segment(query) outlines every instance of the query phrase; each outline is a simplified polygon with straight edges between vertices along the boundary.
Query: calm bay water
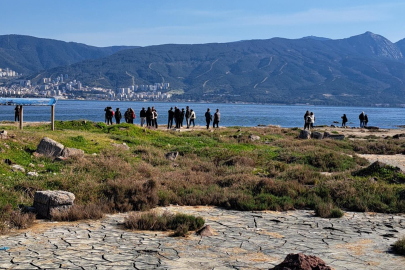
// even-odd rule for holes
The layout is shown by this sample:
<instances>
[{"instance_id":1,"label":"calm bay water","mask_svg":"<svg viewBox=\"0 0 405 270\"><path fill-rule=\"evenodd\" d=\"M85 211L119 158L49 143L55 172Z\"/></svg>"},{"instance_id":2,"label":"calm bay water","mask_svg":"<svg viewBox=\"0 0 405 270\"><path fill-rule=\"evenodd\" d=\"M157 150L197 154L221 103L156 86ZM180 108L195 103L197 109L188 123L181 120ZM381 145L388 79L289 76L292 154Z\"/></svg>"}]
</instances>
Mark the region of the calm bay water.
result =
<instances>
[{"instance_id":1,"label":"calm bay water","mask_svg":"<svg viewBox=\"0 0 405 270\"><path fill-rule=\"evenodd\" d=\"M220 125L225 126L247 126L268 125L279 125L283 127L299 127L303 126L303 116L307 110L314 112L316 119L315 125L331 125L335 121L341 122L341 116L345 113L348 118L348 126L359 126L358 115L363 111L368 115L369 121L368 126L378 126L381 128L398 128L397 125L405 125L405 108L349 107L307 106L303 105L297 106L262 105L244 104L220 104L198 103L182 103L138 102L98 101L73 101L61 100L57 102L55 120L72 120L85 119L93 121L104 121L104 107L111 106L114 110L119 107L123 114L128 107L134 108L137 117L134 123L139 123L139 112L142 107L155 107L159 115L158 120L159 125L167 124L167 111L172 107L177 106L184 109L187 105L196 112L197 117L196 122L197 125L205 125L204 114L209 107L213 115L217 107L221 113L221 120ZM27 107L24 107L24 121L50 121L50 107ZM14 106L0 106L0 120L14 120Z\"/></svg>"}]
</instances>

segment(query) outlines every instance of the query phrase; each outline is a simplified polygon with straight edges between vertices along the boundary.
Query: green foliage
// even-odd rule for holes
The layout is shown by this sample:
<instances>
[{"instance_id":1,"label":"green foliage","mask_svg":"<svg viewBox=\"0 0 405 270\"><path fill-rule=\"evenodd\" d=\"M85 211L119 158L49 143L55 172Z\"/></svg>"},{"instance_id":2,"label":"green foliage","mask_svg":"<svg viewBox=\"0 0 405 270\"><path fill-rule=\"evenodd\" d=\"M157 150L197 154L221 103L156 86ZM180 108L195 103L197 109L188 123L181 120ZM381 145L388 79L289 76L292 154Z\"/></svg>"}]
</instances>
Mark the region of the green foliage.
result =
<instances>
[{"instance_id":1,"label":"green foliage","mask_svg":"<svg viewBox=\"0 0 405 270\"><path fill-rule=\"evenodd\" d=\"M402 237L393 244L393 248L394 252L401 255L405 255L405 237Z\"/></svg>"}]
</instances>

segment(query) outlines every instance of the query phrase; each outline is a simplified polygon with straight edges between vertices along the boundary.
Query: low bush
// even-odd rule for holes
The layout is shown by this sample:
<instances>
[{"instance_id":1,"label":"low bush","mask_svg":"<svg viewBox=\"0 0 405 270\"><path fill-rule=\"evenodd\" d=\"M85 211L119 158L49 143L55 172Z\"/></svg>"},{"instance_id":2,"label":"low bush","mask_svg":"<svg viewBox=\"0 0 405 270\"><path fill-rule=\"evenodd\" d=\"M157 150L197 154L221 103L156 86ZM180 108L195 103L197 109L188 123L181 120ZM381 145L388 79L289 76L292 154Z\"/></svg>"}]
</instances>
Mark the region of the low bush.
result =
<instances>
[{"instance_id":1,"label":"low bush","mask_svg":"<svg viewBox=\"0 0 405 270\"><path fill-rule=\"evenodd\" d=\"M320 217L325 218L339 218L343 216L344 214L344 212L342 210L335 206L330 202L318 202L315 206L315 214Z\"/></svg>"},{"instance_id":2,"label":"low bush","mask_svg":"<svg viewBox=\"0 0 405 270\"><path fill-rule=\"evenodd\" d=\"M33 213L24 213L20 210L17 210L12 212L9 219L9 223L11 228L21 229L25 229L31 227L35 220L35 216L37 216Z\"/></svg>"},{"instance_id":3,"label":"low bush","mask_svg":"<svg viewBox=\"0 0 405 270\"><path fill-rule=\"evenodd\" d=\"M203 226L205 222L202 217L196 217L192 215L182 214L180 213L174 214L167 212L162 213L164 214L159 214L153 211L149 212L143 213L132 213L128 215L125 219L124 224L125 228L135 230L147 230L160 231L175 230L173 236L185 236L189 230L198 230Z\"/></svg>"},{"instance_id":4,"label":"low bush","mask_svg":"<svg viewBox=\"0 0 405 270\"><path fill-rule=\"evenodd\" d=\"M398 254L403 255L405 255L405 237L402 237L393 244L393 251Z\"/></svg>"},{"instance_id":5,"label":"low bush","mask_svg":"<svg viewBox=\"0 0 405 270\"><path fill-rule=\"evenodd\" d=\"M100 219L104 217L104 213L111 212L111 209L104 203L97 204L79 205L74 205L66 211L58 211L52 214L52 220L57 221L73 221L89 219Z\"/></svg>"}]
</instances>

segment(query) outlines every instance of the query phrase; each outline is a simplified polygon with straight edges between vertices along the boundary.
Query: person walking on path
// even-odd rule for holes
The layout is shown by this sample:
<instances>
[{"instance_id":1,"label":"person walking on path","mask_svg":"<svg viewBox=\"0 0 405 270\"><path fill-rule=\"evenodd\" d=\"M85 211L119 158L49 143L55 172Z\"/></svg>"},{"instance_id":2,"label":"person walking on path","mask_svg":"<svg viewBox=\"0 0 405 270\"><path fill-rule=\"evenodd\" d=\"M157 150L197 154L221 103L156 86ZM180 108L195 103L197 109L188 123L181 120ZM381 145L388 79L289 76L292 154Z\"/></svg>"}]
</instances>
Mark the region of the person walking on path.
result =
<instances>
[{"instance_id":1,"label":"person walking on path","mask_svg":"<svg viewBox=\"0 0 405 270\"><path fill-rule=\"evenodd\" d=\"M20 108L17 104L14 110L15 110L15 122L20 120Z\"/></svg>"},{"instance_id":2,"label":"person walking on path","mask_svg":"<svg viewBox=\"0 0 405 270\"><path fill-rule=\"evenodd\" d=\"M183 124L185 116L185 112L184 108L182 108L180 122L180 126L183 127Z\"/></svg>"},{"instance_id":3,"label":"person walking on path","mask_svg":"<svg viewBox=\"0 0 405 270\"><path fill-rule=\"evenodd\" d=\"M157 130L158 126L157 120L158 118L158 114L155 108L153 107L152 106L153 120L153 125Z\"/></svg>"},{"instance_id":4,"label":"person walking on path","mask_svg":"<svg viewBox=\"0 0 405 270\"><path fill-rule=\"evenodd\" d=\"M142 128L145 124L146 115L146 111L144 107L143 107L141 111L140 112L139 117L140 115L140 122Z\"/></svg>"},{"instance_id":5,"label":"person walking on path","mask_svg":"<svg viewBox=\"0 0 405 270\"><path fill-rule=\"evenodd\" d=\"M168 124L167 128L170 129L171 129L173 125L173 121L174 115L173 107L171 107L168 111Z\"/></svg>"},{"instance_id":6,"label":"person walking on path","mask_svg":"<svg viewBox=\"0 0 405 270\"><path fill-rule=\"evenodd\" d=\"M146 112L146 117L147 127L150 127L152 124L152 115L153 115L152 111L150 107L149 106Z\"/></svg>"},{"instance_id":7,"label":"person walking on path","mask_svg":"<svg viewBox=\"0 0 405 270\"><path fill-rule=\"evenodd\" d=\"M315 116L313 112L310 113L311 120L310 124L311 130L314 126L315 120Z\"/></svg>"},{"instance_id":8,"label":"person walking on path","mask_svg":"<svg viewBox=\"0 0 405 270\"><path fill-rule=\"evenodd\" d=\"M311 122L309 110L308 112L307 110L304 116L304 130L307 129L309 130L310 128L310 122Z\"/></svg>"},{"instance_id":9,"label":"person walking on path","mask_svg":"<svg viewBox=\"0 0 405 270\"><path fill-rule=\"evenodd\" d=\"M175 116L176 128L180 128L181 112L179 108L175 107Z\"/></svg>"},{"instance_id":10,"label":"person walking on path","mask_svg":"<svg viewBox=\"0 0 405 270\"><path fill-rule=\"evenodd\" d=\"M187 127L188 129L190 126L190 119L191 113L189 107L190 106L186 106L186 110L185 115Z\"/></svg>"},{"instance_id":11,"label":"person walking on path","mask_svg":"<svg viewBox=\"0 0 405 270\"><path fill-rule=\"evenodd\" d=\"M115 115L116 124L120 124L120 120L122 119L122 115L120 109L118 108L116 108Z\"/></svg>"},{"instance_id":12,"label":"person walking on path","mask_svg":"<svg viewBox=\"0 0 405 270\"><path fill-rule=\"evenodd\" d=\"M195 127L195 122L196 116L194 111L192 110L194 109L191 109L190 114L190 126L192 122L193 123L193 127Z\"/></svg>"},{"instance_id":13,"label":"person walking on path","mask_svg":"<svg viewBox=\"0 0 405 270\"><path fill-rule=\"evenodd\" d=\"M215 128L215 124L217 128L219 128L220 116L219 108L218 110L217 108L215 113L214 113L213 128Z\"/></svg>"},{"instance_id":14,"label":"person walking on path","mask_svg":"<svg viewBox=\"0 0 405 270\"><path fill-rule=\"evenodd\" d=\"M364 127L367 127L368 121L368 117L366 113L364 116Z\"/></svg>"},{"instance_id":15,"label":"person walking on path","mask_svg":"<svg viewBox=\"0 0 405 270\"><path fill-rule=\"evenodd\" d=\"M208 108L206 113L205 114L206 124L208 130L209 128L210 123L212 120L212 115L209 108Z\"/></svg>"},{"instance_id":16,"label":"person walking on path","mask_svg":"<svg viewBox=\"0 0 405 270\"><path fill-rule=\"evenodd\" d=\"M364 126L364 112L362 112L359 116L360 124L360 128L363 128Z\"/></svg>"},{"instance_id":17,"label":"person walking on path","mask_svg":"<svg viewBox=\"0 0 405 270\"><path fill-rule=\"evenodd\" d=\"M343 114L342 118L341 116L342 120L342 127L346 127L346 124L348 121L346 114Z\"/></svg>"}]
</instances>

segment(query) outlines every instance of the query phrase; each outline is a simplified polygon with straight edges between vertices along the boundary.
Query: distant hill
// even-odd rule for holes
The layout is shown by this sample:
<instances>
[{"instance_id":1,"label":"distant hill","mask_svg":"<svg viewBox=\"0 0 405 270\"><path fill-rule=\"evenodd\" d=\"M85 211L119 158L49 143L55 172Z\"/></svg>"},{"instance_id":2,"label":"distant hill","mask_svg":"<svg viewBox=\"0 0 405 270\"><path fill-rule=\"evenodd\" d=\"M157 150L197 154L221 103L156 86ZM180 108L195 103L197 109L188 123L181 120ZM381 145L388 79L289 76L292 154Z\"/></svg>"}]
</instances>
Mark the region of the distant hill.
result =
<instances>
[{"instance_id":1,"label":"distant hill","mask_svg":"<svg viewBox=\"0 0 405 270\"><path fill-rule=\"evenodd\" d=\"M137 48L121 51L104 58L85 61L67 66L54 68L39 74L36 78L55 76L64 72L87 85L110 87L128 87L134 78L136 84L152 84L156 82L169 82L172 89L184 89L184 94L180 98L198 101L205 100L222 102L235 101L270 103L303 103L337 105L372 105L384 103L392 105L405 104L405 65L404 54L405 40L395 44L381 36L369 32L345 39L333 40L318 38L287 39L279 38L222 43L191 45L162 45Z\"/></svg>"},{"instance_id":2,"label":"distant hill","mask_svg":"<svg viewBox=\"0 0 405 270\"><path fill-rule=\"evenodd\" d=\"M56 40L39 38L29 36L17 35L0 35L0 68L9 68L20 73L29 74L43 70L53 68L58 66L67 65L90 59L95 59L108 56L124 49L133 48L135 46L116 46L103 48L90 46L83 44L71 42L65 42Z\"/></svg>"}]
</instances>

